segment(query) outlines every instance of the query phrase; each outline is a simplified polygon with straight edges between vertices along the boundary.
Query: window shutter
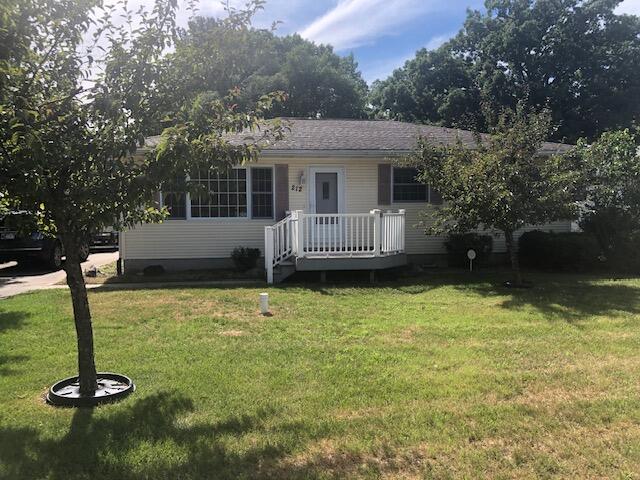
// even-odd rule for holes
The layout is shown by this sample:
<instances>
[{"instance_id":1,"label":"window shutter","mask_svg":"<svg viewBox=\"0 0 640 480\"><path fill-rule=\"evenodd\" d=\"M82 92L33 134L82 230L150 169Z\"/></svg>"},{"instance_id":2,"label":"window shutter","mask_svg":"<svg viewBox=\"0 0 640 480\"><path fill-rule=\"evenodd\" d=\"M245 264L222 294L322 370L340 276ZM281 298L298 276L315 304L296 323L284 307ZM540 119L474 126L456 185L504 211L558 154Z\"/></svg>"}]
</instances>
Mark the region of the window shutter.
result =
<instances>
[{"instance_id":1,"label":"window shutter","mask_svg":"<svg viewBox=\"0 0 640 480\"><path fill-rule=\"evenodd\" d=\"M391 205L391 164L378 164L378 205Z\"/></svg>"},{"instance_id":2,"label":"window shutter","mask_svg":"<svg viewBox=\"0 0 640 480\"><path fill-rule=\"evenodd\" d=\"M441 195L439 191L430 186L430 203L434 205L441 205L443 204L443 200Z\"/></svg>"},{"instance_id":3,"label":"window shutter","mask_svg":"<svg viewBox=\"0 0 640 480\"><path fill-rule=\"evenodd\" d=\"M286 213L289 209L289 200L288 177L288 164L277 164L274 169L275 177L275 212L276 220L278 221L282 219L286 216Z\"/></svg>"}]
</instances>

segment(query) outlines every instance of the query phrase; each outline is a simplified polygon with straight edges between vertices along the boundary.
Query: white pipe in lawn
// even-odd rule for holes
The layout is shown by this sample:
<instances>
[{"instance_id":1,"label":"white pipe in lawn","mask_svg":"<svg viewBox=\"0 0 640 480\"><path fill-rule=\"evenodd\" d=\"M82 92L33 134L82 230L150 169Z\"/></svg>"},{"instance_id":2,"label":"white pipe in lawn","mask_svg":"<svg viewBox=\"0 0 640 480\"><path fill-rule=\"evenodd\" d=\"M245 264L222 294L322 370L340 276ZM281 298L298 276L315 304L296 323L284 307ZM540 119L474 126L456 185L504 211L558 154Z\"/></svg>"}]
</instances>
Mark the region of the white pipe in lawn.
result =
<instances>
[{"instance_id":1,"label":"white pipe in lawn","mask_svg":"<svg viewBox=\"0 0 640 480\"><path fill-rule=\"evenodd\" d=\"M260 293L260 308L261 314L265 315L269 313L269 298L268 293Z\"/></svg>"}]
</instances>

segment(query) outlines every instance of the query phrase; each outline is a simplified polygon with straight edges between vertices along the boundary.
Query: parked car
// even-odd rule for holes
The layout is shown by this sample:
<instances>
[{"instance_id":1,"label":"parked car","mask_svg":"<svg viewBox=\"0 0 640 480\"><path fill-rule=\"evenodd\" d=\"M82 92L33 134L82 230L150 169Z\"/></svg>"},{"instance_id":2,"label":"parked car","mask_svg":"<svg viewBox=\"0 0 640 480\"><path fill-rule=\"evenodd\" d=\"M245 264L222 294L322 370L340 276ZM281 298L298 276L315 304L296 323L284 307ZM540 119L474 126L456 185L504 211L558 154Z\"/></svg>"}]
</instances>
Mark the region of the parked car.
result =
<instances>
[{"instance_id":1,"label":"parked car","mask_svg":"<svg viewBox=\"0 0 640 480\"><path fill-rule=\"evenodd\" d=\"M104 231L93 235L90 247L91 252L98 251L114 251L118 250L119 246L119 235L117 231Z\"/></svg>"},{"instance_id":2,"label":"parked car","mask_svg":"<svg viewBox=\"0 0 640 480\"><path fill-rule=\"evenodd\" d=\"M61 268L63 258L65 254L63 244L58 237L47 235L35 229L35 224L30 213L25 211L15 211L0 217L0 262L15 261L20 263L33 262L43 263L49 268L57 270ZM85 261L89 254L89 241L81 251L81 260Z\"/></svg>"}]
</instances>

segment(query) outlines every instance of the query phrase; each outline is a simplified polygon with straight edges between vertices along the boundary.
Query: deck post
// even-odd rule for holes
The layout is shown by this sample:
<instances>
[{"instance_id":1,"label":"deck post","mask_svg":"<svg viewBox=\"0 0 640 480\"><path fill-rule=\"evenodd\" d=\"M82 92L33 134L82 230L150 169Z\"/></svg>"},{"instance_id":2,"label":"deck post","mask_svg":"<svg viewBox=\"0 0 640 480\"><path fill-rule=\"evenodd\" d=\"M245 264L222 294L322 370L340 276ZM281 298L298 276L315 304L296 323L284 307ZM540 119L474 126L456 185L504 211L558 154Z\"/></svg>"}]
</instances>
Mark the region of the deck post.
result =
<instances>
[{"instance_id":1,"label":"deck post","mask_svg":"<svg viewBox=\"0 0 640 480\"><path fill-rule=\"evenodd\" d=\"M381 209L374 209L370 211L370 214L374 216L374 228L373 235L374 247L373 252L375 257L379 257L381 254L381 242L382 238L381 231Z\"/></svg>"},{"instance_id":2,"label":"deck post","mask_svg":"<svg viewBox=\"0 0 640 480\"><path fill-rule=\"evenodd\" d=\"M400 230L400 252L404 254L405 248L405 232L406 214L406 210L404 209L399 209L399 214L401 215Z\"/></svg>"},{"instance_id":3,"label":"deck post","mask_svg":"<svg viewBox=\"0 0 640 480\"><path fill-rule=\"evenodd\" d=\"M303 210L296 210L295 212L297 220L297 224L296 231L297 233L295 241L297 245L296 248L296 256L301 258L305 256L304 245L304 240L305 236L304 227L305 224L304 219L304 214Z\"/></svg>"},{"instance_id":4,"label":"deck post","mask_svg":"<svg viewBox=\"0 0 640 480\"><path fill-rule=\"evenodd\" d=\"M298 231L299 227L298 216L298 210L289 213L291 218L289 223L290 231L288 232L291 243L291 247L293 256L298 256Z\"/></svg>"},{"instance_id":5,"label":"deck post","mask_svg":"<svg viewBox=\"0 0 640 480\"><path fill-rule=\"evenodd\" d=\"M267 273L267 284L273 284L273 269L274 241L274 231L273 227L269 226L265 226L265 269Z\"/></svg>"}]
</instances>

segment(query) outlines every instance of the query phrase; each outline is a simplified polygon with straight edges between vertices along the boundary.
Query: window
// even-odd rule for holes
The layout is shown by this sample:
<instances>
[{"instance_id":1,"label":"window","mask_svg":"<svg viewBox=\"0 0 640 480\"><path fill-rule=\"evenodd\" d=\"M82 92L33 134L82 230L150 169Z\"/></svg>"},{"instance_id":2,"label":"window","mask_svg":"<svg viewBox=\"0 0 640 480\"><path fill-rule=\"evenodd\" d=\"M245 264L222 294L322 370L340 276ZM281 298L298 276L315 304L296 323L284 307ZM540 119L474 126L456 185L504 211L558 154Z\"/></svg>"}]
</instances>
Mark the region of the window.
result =
<instances>
[{"instance_id":1,"label":"window","mask_svg":"<svg viewBox=\"0 0 640 480\"><path fill-rule=\"evenodd\" d=\"M190 213L192 218L206 218L247 217L247 192L246 169L231 169L226 172L217 172L213 171L205 172L198 171L190 177L190 181L197 183L202 187L199 192L191 195Z\"/></svg>"},{"instance_id":2,"label":"window","mask_svg":"<svg viewBox=\"0 0 640 480\"><path fill-rule=\"evenodd\" d=\"M393 202L427 202L429 197L428 186L419 182L416 178L418 172L416 168L394 167L393 172Z\"/></svg>"},{"instance_id":3,"label":"window","mask_svg":"<svg viewBox=\"0 0 640 480\"><path fill-rule=\"evenodd\" d=\"M179 192L169 191L162 193L162 206L166 207L169 212L169 219L186 219L186 196L184 192Z\"/></svg>"},{"instance_id":4,"label":"window","mask_svg":"<svg viewBox=\"0 0 640 480\"><path fill-rule=\"evenodd\" d=\"M256 167L251 169L251 196L252 218L273 218L273 172L271 168L266 168Z\"/></svg>"}]
</instances>

